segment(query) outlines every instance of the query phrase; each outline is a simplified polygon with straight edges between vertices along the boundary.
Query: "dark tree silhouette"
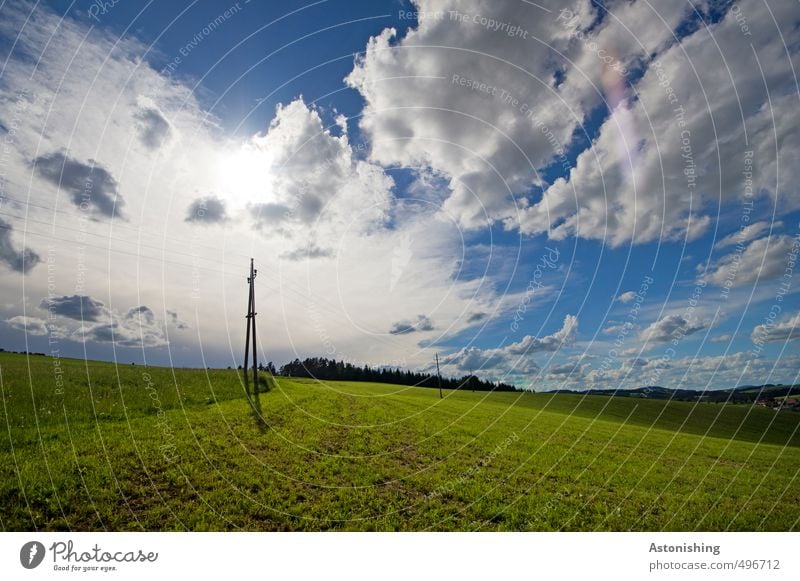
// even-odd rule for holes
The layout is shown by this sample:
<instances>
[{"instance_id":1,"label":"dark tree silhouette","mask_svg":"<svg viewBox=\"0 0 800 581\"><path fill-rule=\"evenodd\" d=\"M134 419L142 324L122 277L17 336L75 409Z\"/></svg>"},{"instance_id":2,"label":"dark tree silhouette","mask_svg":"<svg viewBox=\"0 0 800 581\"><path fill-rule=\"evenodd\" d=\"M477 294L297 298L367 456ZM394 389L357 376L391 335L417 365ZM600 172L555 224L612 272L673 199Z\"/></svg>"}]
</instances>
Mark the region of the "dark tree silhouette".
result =
<instances>
[{"instance_id":1,"label":"dark tree silhouette","mask_svg":"<svg viewBox=\"0 0 800 581\"><path fill-rule=\"evenodd\" d=\"M302 360L296 359L281 366L277 376L312 378L323 380L363 381L434 388L438 388L438 380L435 374L429 374L385 367L377 368L372 368L367 365L360 367L341 361L317 357L313 357ZM442 388L451 390L460 389L472 389L476 391L516 391L515 386L499 382L495 383L478 378L471 374L458 378L450 378L442 377ZM271 362L268 367L272 366Z\"/></svg>"}]
</instances>

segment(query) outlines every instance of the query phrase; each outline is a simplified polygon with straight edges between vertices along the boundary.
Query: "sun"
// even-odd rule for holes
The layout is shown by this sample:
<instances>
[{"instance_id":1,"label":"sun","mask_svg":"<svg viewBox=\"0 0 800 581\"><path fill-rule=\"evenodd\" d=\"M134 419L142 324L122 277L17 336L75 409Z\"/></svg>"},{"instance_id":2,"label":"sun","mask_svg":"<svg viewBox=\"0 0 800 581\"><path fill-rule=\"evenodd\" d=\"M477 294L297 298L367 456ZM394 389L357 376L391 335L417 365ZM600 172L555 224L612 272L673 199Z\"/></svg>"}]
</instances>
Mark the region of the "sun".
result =
<instances>
[{"instance_id":1,"label":"sun","mask_svg":"<svg viewBox=\"0 0 800 581\"><path fill-rule=\"evenodd\" d=\"M263 200L269 193L271 182L270 164L267 154L249 145L239 145L233 152L223 155L218 163L217 176L219 193L226 199L237 205L244 205Z\"/></svg>"}]
</instances>

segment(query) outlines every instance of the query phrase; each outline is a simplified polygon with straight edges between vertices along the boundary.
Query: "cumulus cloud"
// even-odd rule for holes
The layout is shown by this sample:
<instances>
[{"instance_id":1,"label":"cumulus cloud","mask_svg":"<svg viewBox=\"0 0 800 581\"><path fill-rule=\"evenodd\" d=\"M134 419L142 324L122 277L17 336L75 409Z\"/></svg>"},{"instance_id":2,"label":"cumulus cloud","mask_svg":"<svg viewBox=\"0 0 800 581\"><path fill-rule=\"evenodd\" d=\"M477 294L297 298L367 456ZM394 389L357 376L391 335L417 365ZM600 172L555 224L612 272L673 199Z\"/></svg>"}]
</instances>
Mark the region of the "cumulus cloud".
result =
<instances>
[{"instance_id":1,"label":"cumulus cloud","mask_svg":"<svg viewBox=\"0 0 800 581\"><path fill-rule=\"evenodd\" d=\"M736 3L749 17L752 34L745 43L735 14L729 10L718 24L697 27L679 42L666 43L645 65L641 78L636 83L636 100L622 99L603 123L593 146L580 154L568 177L559 178L548 187L541 200L523 211L522 230L529 233L547 232L558 239L570 236L605 239L615 246L629 240L641 242L657 239L694 239L706 229L711 219L703 214L705 203L718 200L724 202L767 195L791 207L797 207L798 165L790 161L792 167L778 173L777 159L800 160L800 137L781 122L773 126L773 120L792 117L794 88L793 61L787 57L784 42L797 43L800 31L790 25L792 8L789 3L777 3L772 14L753 0ZM589 34L601 47L607 36L604 31L613 19L605 19L609 24L599 26ZM762 79L759 62L772 62L769 73ZM632 10L647 11L646 2L628 3ZM776 34L773 14L786 36ZM742 176L745 168L752 169L749 183ZM673 15L681 12L670 6Z\"/></svg>"},{"instance_id":2,"label":"cumulus cloud","mask_svg":"<svg viewBox=\"0 0 800 581\"><path fill-rule=\"evenodd\" d=\"M141 141L148 149L155 150L159 148L164 144L169 141L172 131L171 125L161 112L156 107L150 106L143 106L138 109L134 115L139 137Z\"/></svg>"},{"instance_id":3,"label":"cumulus cloud","mask_svg":"<svg viewBox=\"0 0 800 581\"><path fill-rule=\"evenodd\" d=\"M4 264L13 271L24 273L28 272L41 261L39 255L29 248L23 248L21 251L16 249L11 239L13 228L11 224L0 218L0 263Z\"/></svg>"},{"instance_id":4,"label":"cumulus cloud","mask_svg":"<svg viewBox=\"0 0 800 581\"><path fill-rule=\"evenodd\" d=\"M195 199L189 206L184 220L191 223L206 224L216 224L223 223L229 220L226 203L224 200L218 197L212 195Z\"/></svg>"},{"instance_id":5,"label":"cumulus cloud","mask_svg":"<svg viewBox=\"0 0 800 581\"><path fill-rule=\"evenodd\" d=\"M710 341L713 343L726 343L730 341L733 337L732 335L728 334L723 334L711 338Z\"/></svg>"},{"instance_id":6,"label":"cumulus cloud","mask_svg":"<svg viewBox=\"0 0 800 581\"><path fill-rule=\"evenodd\" d=\"M577 334L578 320L576 316L566 315L561 328L550 336L536 337L528 335L518 342L500 348L482 349L475 347L465 348L442 358L442 363L457 373L478 369L504 376L510 373L532 373L539 369L538 364L531 357L537 353L558 351L561 347L570 344L575 338Z\"/></svg>"},{"instance_id":7,"label":"cumulus cloud","mask_svg":"<svg viewBox=\"0 0 800 581\"><path fill-rule=\"evenodd\" d=\"M40 308L49 310L50 314L81 322L80 326L70 325L57 325L35 317L17 316L5 320L9 326L35 336L48 336L80 342L108 344L113 343L120 347L159 347L167 344L163 323L158 318L150 307L143 305L133 307L120 314L106 307L102 302L85 295L74 295L41 300ZM175 310L167 310L167 321L179 330L189 329L188 325L179 318Z\"/></svg>"},{"instance_id":8,"label":"cumulus cloud","mask_svg":"<svg viewBox=\"0 0 800 581\"><path fill-rule=\"evenodd\" d=\"M420 12L437 12L443 17L420 19L419 26L398 39L396 29L387 29L369 40L365 55L359 58L346 83L360 92L366 102L359 128L371 139L370 158L383 164L417 167L426 176L429 168L446 180L450 191L443 209L466 227L480 227L491 221L508 218L515 214L515 195L525 194L539 179L535 171L555 158L553 143L536 126L539 121L552 129L555 142L567 145L582 116L582 107L575 97L565 101L553 97L551 82L554 72L550 50L535 50L546 45L569 52L567 35L561 35L554 17L531 4L419 0L416 5ZM473 16L487 17L521 27L529 39L512 37L473 22ZM536 119L526 116L501 99L501 92L536 106ZM467 14L467 18L451 18L451 13Z\"/></svg>"},{"instance_id":9,"label":"cumulus cloud","mask_svg":"<svg viewBox=\"0 0 800 581\"><path fill-rule=\"evenodd\" d=\"M719 286L740 286L760 280L768 280L783 273L786 267L787 257L793 248L794 242L791 237L784 235L773 237L767 237L755 240L746 245L741 252L737 251L728 254L710 266L704 279Z\"/></svg>"},{"instance_id":10,"label":"cumulus cloud","mask_svg":"<svg viewBox=\"0 0 800 581\"><path fill-rule=\"evenodd\" d=\"M358 150L349 143L344 119L339 119L340 136L324 125L319 113L299 98L286 105L279 105L266 133L254 137L245 145L242 155L270 169L262 177L260 188L249 208L255 228L266 237L280 237L286 248L286 257L318 257L323 255L318 250L309 252L308 239L310 230L320 241L338 238L345 228L366 232L384 222L392 195L393 180L377 165L358 158Z\"/></svg>"},{"instance_id":11,"label":"cumulus cloud","mask_svg":"<svg viewBox=\"0 0 800 581\"><path fill-rule=\"evenodd\" d=\"M57 296L41 300L39 307L44 310L48 310L55 315L77 320L86 321L96 321L108 314L108 311L102 302L89 296L76 294L71 296Z\"/></svg>"},{"instance_id":12,"label":"cumulus cloud","mask_svg":"<svg viewBox=\"0 0 800 581\"><path fill-rule=\"evenodd\" d=\"M71 335L71 339L78 342L112 343L119 347L136 348L147 348L165 346L167 342L162 331L158 328L126 324L116 321L78 328Z\"/></svg>"},{"instance_id":13,"label":"cumulus cloud","mask_svg":"<svg viewBox=\"0 0 800 581\"><path fill-rule=\"evenodd\" d=\"M571 342L577 333L578 321L577 317L573 315L567 315L564 320L562 328L554 334L540 338L527 335L520 342L511 344L505 348L511 355L526 355L532 353L547 351L555 351L563 345Z\"/></svg>"},{"instance_id":14,"label":"cumulus cloud","mask_svg":"<svg viewBox=\"0 0 800 581\"><path fill-rule=\"evenodd\" d=\"M119 347L135 347L144 348L164 346L168 344L162 323L158 320L152 310L144 304L130 309L121 316L117 316L113 313L109 313L105 319L93 325L84 325L72 332L70 336L72 340L81 342L112 343Z\"/></svg>"},{"instance_id":15,"label":"cumulus cloud","mask_svg":"<svg viewBox=\"0 0 800 581\"><path fill-rule=\"evenodd\" d=\"M176 328L180 330L185 330L191 328L188 323L180 319L178 314L176 310L167 309L166 313L169 319L169 322Z\"/></svg>"},{"instance_id":16,"label":"cumulus cloud","mask_svg":"<svg viewBox=\"0 0 800 581\"><path fill-rule=\"evenodd\" d=\"M738 231L721 239L715 244L714 248L718 250L741 243L746 243L755 239L771 227L775 229L782 227L783 223L779 221L772 223L764 221L759 221L742 228Z\"/></svg>"},{"instance_id":17,"label":"cumulus cloud","mask_svg":"<svg viewBox=\"0 0 800 581\"><path fill-rule=\"evenodd\" d=\"M67 335L66 328L49 323L39 318L28 316L19 315L7 319L6 322L11 328L24 332L29 335L36 336L48 336L58 338L65 338Z\"/></svg>"},{"instance_id":18,"label":"cumulus cloud","mask_svg":"<svg viewBox=\"0 0 800 581\"><path fill-rule=\"evenodd\" d=\"M698 321L687 321L682 315L667 315L654 322L639 333L640 340L654 344L666 343L675 339L690 335L707 328L708 324Z\"/></svg>"},{"instance_id":19,"label":"cumulus cloud","mask_svg":"<svg viewBox=\"0 0 800 581\"><path fill-rule=\"evenodd\" d=\"M94 216L117 217L122 218L121 210L125 202L118 192L118 183L108 170L93 160L84 163L69 157L64 152L58 151L37 157L33 161L36 172L43 178L67 192L72 202L75 206L87 211L91 211Z\"/></svg>"},{"instance_id":20,"label":"cumulus cloud","mask_svg":"<svg viewBox=\"0 0 800 581\"><path fill-rule=\"evenodd\" d=\"M632 301L636 298L636 293L633 291L626 291L621 294L617 297L617 301L622 302L624 305Z\"/></svg>"},{"instance_id":21,"label":"cumulus cloud","mask_svg":"<svg viewBox=\"0 0 800 581\"><path fill-rule=\"evenodd\" d=\"M573 361L569 361L565 363L549 365L544 372L547 377L559 381L579 382L583 380L590 371L592 364L582 359Z\"/></svg>"},{"instance_id":22,"label":"cumulus cloud","mask_svg":"<svg viewBox=\"0 0 800 581\"><path fill-rule=\"evenodd\" d=\"M605 369L593 369L578 381L570 382L573 388L582 389L586 387L627 389L646 386L659 385L666 387L695 389L718 388L728 388L749 384L760 384L772 381L777 377L794 377L797 367L800 363L800 357L789 356L776 360L753 356L751 352L738 352L725 355L711 356L693 356L674 358L663 357L639 358L621 361L620 365Z\"/></svg>"},{"instance_id":23,"label":"cumulus cloud","mask_svg":"<svg viewBox=\"0 0 800 581\"><path fill-rule=\"evenodd\" d=\"M800 312L791 317L772 324L765 324L757 325L753 330L751 334L751 338L754 342L759 344L767 342L781 342L793 340L800 338Z\"/></svg>"},{"instance_id":24,"label":"cumulus cloud","mask_svg":"<svg viewBox=\"0 0 800 581\"><path fill-rule=\"evenodd\" d=\"M402 37L392 28L372 38L347 81L367 102L359 128L372 139L371 158L383 164L430 168L450 181L443 209L465 226L479 228L495 220L530 235L545 233L555 239L577 237L605 240L615 247L629 240L638 243L659 239L695 239L708 228L707 202L732 202L748 193L742 175L746 153L752 150L754 197L766 195L796 208L800 163L785 162L777 172L777 159L800 161L800 137L789 122L772 126L772 120L791 118L796 108L793 63L784 50L800 41L800 30L792 26L794 6L787 2L776 4L771 13L754 0L736 3L747 16L752 34L744 43L739 25L730 10L715 25L698 27L694 7L680 1L615 3L605 8L591 2L544 3L503 3L420 0L414 3L419 11L442 16L426 18ZM590 116L605 109L608 113L594 136ZM574 161L564 152L578 146L578 137L586 145ZM498 31L481 23L489 19L509 26ZM763 80L756 57L771 64ZM549 184L542 176L548 167L559 170ZM700 16L709 20L708 7L697 5ZM524 35L508 35L511 25L520 28ZM784 36L776 34L773 13Z\"/></svg>"},{"instance_id":25,"label":"cumulus cloud","mask_svg":"<svg viewBox=\"0 0 800 581\"><path fill-rule=\"evenodd\" d=\"M129 309L125 316L126 319L131 319L142 324L149 325L153 325L155 322L155 315L149 307L143 305Z\"/></svg>"},{"instance_id":26,"label":"cumulus cloud","mask_svg":"<svg viewBox=\"0 0 800 581\"><path fill-rule=\"evenodd\" d=\"M414 333L414 332L431 331L435 329L432 322L426 315L418 315L415 321L402 321L394 323L388 333L395 335Z\"/></svg>"}]
</instances>

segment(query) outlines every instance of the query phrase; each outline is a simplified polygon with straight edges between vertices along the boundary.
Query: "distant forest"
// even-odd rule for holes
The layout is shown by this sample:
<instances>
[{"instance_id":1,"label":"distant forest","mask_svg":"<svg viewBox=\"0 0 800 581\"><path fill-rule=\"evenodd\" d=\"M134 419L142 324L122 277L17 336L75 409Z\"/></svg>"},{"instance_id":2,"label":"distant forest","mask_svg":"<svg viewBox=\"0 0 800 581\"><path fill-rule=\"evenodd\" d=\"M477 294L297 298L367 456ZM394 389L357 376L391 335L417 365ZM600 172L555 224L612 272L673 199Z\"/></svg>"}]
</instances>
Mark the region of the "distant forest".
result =
<instances>
[{"instance_id":1,"label":"distant forest","mask_svg":"<svg viewBox=\"0 0 800 581\"><path fill-rule=\"evenodd\" d=\"M314 378L322 380L361 381L435 388L439 387L438 376L428 374L389 368L372 368L367 365L360 367L346 362L317 357L302 360L297 359L280 367L277 371L271 361L263 369L276 375L290 377ZM517 391L515 386L499 382L495 383L483 380L474 375L466 375L460 378L441 378L441 385L443 389L453 390L457 389L479 391Z\"/></svg>"}]
</instances>

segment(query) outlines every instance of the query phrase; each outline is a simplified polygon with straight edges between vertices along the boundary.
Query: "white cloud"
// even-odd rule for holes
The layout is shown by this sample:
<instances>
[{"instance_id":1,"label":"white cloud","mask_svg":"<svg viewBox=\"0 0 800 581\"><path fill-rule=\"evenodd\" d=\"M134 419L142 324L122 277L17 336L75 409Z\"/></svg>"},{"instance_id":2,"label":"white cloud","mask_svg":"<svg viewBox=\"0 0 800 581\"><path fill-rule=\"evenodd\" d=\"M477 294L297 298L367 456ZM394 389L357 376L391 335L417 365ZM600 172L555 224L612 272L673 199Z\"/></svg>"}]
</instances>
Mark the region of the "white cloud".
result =
<instances>
[{"instance_id":1,"label":"white cloud","mask_svg":"<svg viewBox=\"0 0 800 581\"><path fill-rule=\"evenodd\" d=\"M49 310L51 319L57 319L60 324L35 317L20 315L11 317L4 322L13 329L25 332L28 336L47 336L51 338L64 339L80 342L113 343L119 347L160 347L168 344L165 332L165 325L150 308L144 305L128 309L124 314L117 313L90 297L75 297L76 301L72 301L73 297L61 297L70 301L55 302ZM178 331L189 327L178 318L176 311L169 310L166 317ZM74 316L80 307L77 302L84 302L86 317ZM42 301L43 308L47 307L47 301ZM97 307L92 311L92 304Z\"/></svg>"},{"instance_id":2,"label":"white cloud","mask_svg":"<svg viewBox=\"0 0 800 581\"><path fill-rule=\"evenodd\" d=\"M744 42L734 15L729 12L722 22L710 28L715 42L710 42L705 26L655 57L637 84L635 102L622 102L603 126L593 148L582 153L568 180L558 180L548 189L541 202L524 211L523 232L543 232L556 223L550 234L558 239L573 235L607 240L614 246L631 239L638 241L677 238L695 238L711 221L701 214L707 201L743 199L747 191L743 176L748 150L753 150L754 199L759 200L761 190L786 207L796 207L797 163L780 164L785 171L777 172L776 143L779 158L797 161L800 157L800 137L783 123L773 124L773 120L793 117L794 85L792 67L798 67L786 55L783 42L797 42L799 31L788 24L793 7L783 2L772 8L787 37L777 36L771 14L756 2L739 2L739 7L750 16L753 35ZM763 80L755 54L761 63L770 62ZM771 93L768 101L765 85Z\"/></svg>"},{"instance_id":3,"label":"white cloud","mask_svg":"<svg viewBox=\"0 0 800 581\"><path fill-rule=\"evenodd\" d=\"M572 315L567 315L564 320L561 329L552 334L541 338L528 335L518 342L503 347L487 349L482 349L475 347L464 348L443 358L442 363L445 368L453 374L457 374L471 370L479 370L484 373L498 377L504 377L508 374L528 374L540 369L532 355L544 352L555 352L572 343L577 335L578 319Z\"/></svg>"},{"instance_id":4,"label":"white cloud","mask_svg":"<svg viewBox=\"0 0 800 581\"><path fill-rule=\"evenodd\" d=\"M603 370L597 366L583 376L575 376L560 386L578 389L583 389L588 386L596 388L613 388L626 389L651 385L659 385L664 387L694 389L700 390L707 389L729 388L744 385L753 385L781 381L777 378L795 376L797 367L800 363L800 357L789 356L774 360L755 356L750 352L738 352L725 355L711 356L693 356L674 358L662 356L624 360L618 364Z\"/></svg>"},{"instance_id":5,"label":"white cloud","mask_svg":"<svg viewBox=\"0 0 800 581\"><path fill-rule=\"evenodd\" d=\"M800 313L775 323L757 325L753 330L751 334L751 339L755 342L759 343L772 342L781 342L793 340L800 338Z\"/></svg>"},{"instance_id":6,"label":"white cloud","mask_svg":"<svg viewBox=\"0 0 800 581\"><path fill-rule=\"evenodd\" d=\"M124 314L116 313L91 297L60 297L65 300L50 303L42 300L42 308L48 308L51 319L58 319L59 324L36 317L20 315L11 317L4 322L13 329L25 332L28 336L47 336L51 338L66 339L78 342L114 343L117 347L160 347L168 344L165 332L165 324L161 322L150 308L144 305L128 309ZM177 312L168 309L167 317L172 326L179 330L188 329L187 325L178 318ZM81 307L79 303L83 303L84 318L77 315ZM78 325L72 321L82 321Z\"/></svg>"},{"instance_id":7,"label":"white cloud","mask_svg":"<svg viewBox=\"0 0 800 581\"><path fill-rule=\"evenodd\" d=\"M708 324L697 320L688 321L681 315L673 314L675 315L667 315L654 322L640 332L639 336L640 340L653 344L666 343L695 333L708 327Z\"/></svg>"},{"instance_id":8,"label":"white cloud","mask_svg":"<svg viewBox=\"0 0 800 581\"><path fill-rule=\"evenodd\" d=\"M511 218L516 215L515 195L526 194L533 183L540 181L535 171L554 157L553 145L537 128L533 120L522 115L515 106L504 102L505 95L536 106L536 119L551 128L555 141L566 146L584 111L579 100L587 95L585 91L567 102L552 93L554 69L547 43L572 53L565 33L556 23L554 15L529 4L419 0L416 4L419 11L439 11L441 18L422 19L417 27L398 40L394 29L387 29L369 41L365 56L359 60L346 81L363 95L367 103L359 126L371 141L371 158L383 164L429 168L449 181L450 190L443 209L466 227L481 227L488 221ZM529 38L510 37L473 21L485 17L523 27ZM491 89L480 90L482 82Z\"/></svg>"},{"instance_id":9,"label":"white cloud","mask_svg":"<svg viewBox=\"0 0 800 581\"><path fill-rule=\"evenodd\" d=\"M10 318L6 320L7 325L16 330L22 331L31 336L49 336L53 338L64 338L68 335L64 327L47 322L42 319L29 316L19 315Z\"/></svg>"},{"instance_id":10,"label":"white cloud","mask_svg":"<svg viewBox=\"0 0 800 581\"><path fill-rule=\"evenodd\" d=\"M8 222L0 218L0 263L16 272L26 273L40 262L42 258L29 248L18 249L12 241L12 236L13 226Z\"/></svg>"},{"instance_id":11,"label":"white cloud","mask_svg":"<svg viewBox=\"0 0 800 581\"><path fill-rule=\"evenodd\" d=\"M632 329L638 328L638 326L630 322L626 322L622 323L613 323L606 326L602 331L605 334L612 335L616 335L623 334L623 336L627 335Z\"/></svg>"},{"instance_id":12,"label":"white cloud","mask_svg":"<svg viewBox=\"0 0 800 581\"><path fill-rule=\"evenodd\" d=\"M788 256L794 245L793 239L785 235L780 235L772 238L768 237L755 240L746 245L741 252L736 251L728 254L709 267L706 280L719 286L740 286L760 280L768 280L783 273L786 267Z\"/></svg>"},{"instance_id":13,"label":"white cloud","mask_svg":"<svg viewBox=\"0 0 800 581\"><path fill-rule=\"evenodd\" d=\"M120 40L38 8L5 67L0 110L19 113L16 140L7 165L9 198L51 228L28 223L24 244L7 245L6 264L19 265L22 252L42 252L48 233L60 238L55 251L58 295L100 296L111 317L98 317L78 337L124 345L166 345L165 323L148 308L124 317L130 305L175 305L196 327L196 338L222 357L241 350L244 275L251 256L256 256L264 348L275 359L315 354L413 366L431 361L429 346L454 337L467 347L453 355L453 369L482 360L501 373L539 369L530 354L553 353L576 338L577 319L568 317L560 331L493 350L473 347L480 327L517 308L524 294L500 294L518 258L502 261L503 249L480 247L464 230L497 221L528 234L604 239L612 244L682 236L692 207L691 238L708 226L712 201L732 202L742 194L743 128L754 151L755 201L794 207L798 137L789 121L772 128L770 118L793 120L791 64L765 11L746 1L740 5L752 18L754 48L762 62L774 109L769 110L753 52L730 17L712 29L719 51L703 29L670 48L688 5L674 0L655 6L642 1L609 3L607 14L587 0L571 3L578 18L569 29L557 20L562 4L550 3L552 14L523 2L419 0L418 8L442 11L443 18L426 20L400 40L389 30L375 38L347 81L366 98L360 127L370 147L347 139L347 119L330 115L301 98L279 106L261 134L243 138L225 138L219 122L202 107L191 87L155 72L143 58L148 48L126 37ZM562 164L559 154L605 98L615 110L566 180L544 183L540 169ZM688 191L673 105L666 100L665 77L684 108L698 180L695 194ZM418 206L393 198L393 180L380 164L415 166L420 172L408 191ZM598 56L599 47L626 68L645 68L634 93ZM646 329L654 342L701 324L665 318ZM86 168L102 168L104 178L91 187L89 213L75 203ZM26 292L35 301L47 294L46 272L40 267L26 277ZM520 26L527 38L492 30L470 18L477 15ZM0 26L3 36L15 37L26 15L9 7ZM776 4L774 11L790 47L798 42L785 6ZM746 229L748 273L752 271L763 229ZM199 352L186 333L170 336L169 349ZM95 244L82 256L76 228ZM167 310L166 323L179 330L187 325ZM8 297L19 291L3 276L0 289ZM765 275L781 263L770 248ZM114 200L124 199L125 223L120 223ZM227 228L198 228L197 222L226 222ZM725 257L712 267L711 280L728 264ZM579 361L575 371L588 377L590 362ZM200 220L187 219L196 216L203 203L211 210ZM636 299L630 290L617 297L622 304ZM555 362L550 373L563 376L566 368ZM32 160L45 161L45 172L33 170ZM498 89L493 96L480 88L480 81ZM731 82L719 52L730 59ZM65 184L58 165L72 169ZM498 260L508 276L496 279ZM449 9L470 17L451 19ZM418 331L391 333L405 325ZM519 111L525 103L535 115Z\"/></svg>"},{"instance_id":14,"label":"white cloud","mask_svg":"<svg viewBox=\"0 0 800 581\"><path fill-rule=\"evenodd\" d=\"M708 30L704 25L678 43L673 33L690 14L690 6L678 1L655 4L643 2L613 3L604 18L589 3L550 4L551 14L530 4L418 0L417 7L422 12L440 11L442 18L426 18L399 40L391 29L372 39L348 80L367 100L360 128L373 140L371 156L380 163L428 167L448 177L451 191L443 207L467 227L479 227L497 219L528 234L546 233L557 240L572 236L606 240L613 245L662 239L696 239L712 221L704 213L707 202L740 198L746 190L742 176L746 149L753 150L755 198L763 191L793 208L799 200L793 187L800 164L791 162L776 173L775 142L783 159L800 161L800 138L788 123L776 124L774 135L771 120L791 118L795 109L792 64L782 42L796 43L800 32L788 25L794 7L787 2L771 7L785 37L776 34L769 12L753 1L739 3L754 33L744 43L733 13ZM582 153L568 177L551 183L540 200L528 194L532 185L541 182L537 171L554 161L591 110L605 98L613 110L591 147ZM633 93L602 59L610 57L613 65L646 68ZM480 16L520 26L536 40L507 36L480 25ZM578 15L568 28L557 20L562 7ZM535 117L528 116L503 98L506 94L530 107ZM769 62L763 82L750 43L761 62ZM451 10L468 15L453 19Z\"/></svg>"},{"instance_id":15,"label":"white cloud","mask_svg":"<svg viewBox=\"0 0 800 581\"><path fill-rule=\"evenodd\" d=\"M132 347L141 348L160 347L168 344L165 331L165 323L159 320L151 309L144 305L128 309L123 316L110 311L100 322L89 325L82 325L73 331L70 336L72 340L80 342L112 343L119 347ZM168 314L169 318L174 322L175 318Z\"/></svg>"},{"instance_id":16,"label":"white cloud","mask_svg":"<svg viewBox=\"0 0 800 581\"><path fill-rule=\"evenodd\" d=\"M759 221L748 225L733 233L719 240L714 246L715 250L718 250L741 243L744 244L756 239L765 231L771 228L776 229L782 227L783 223L779 221L772 223L764 221Z\"/></svg>"},{"instance_id":17,"label":"white cloud","mask_svg":"<svg viewBox=\"0 0 800 581\"><path fill-rule=\"evenodd\" d=\"M259 309L274 325L262 338L265 350L277 360L334 349L336 357L378 362L393 360L411 366L430 359L419 338L434 340L478 327L520 299L516 294L499 295L492 277L500 247L485 256L482 249L467 246L454 222L432 218L429 207L405 207L392 197L393 179L379 165L364 159L366 145L350 143L345 132L347 121L340 115L333 127L326 127L323 113L300 98L278 107L262 133L244 138L224 138L219 121L201 107L191 87L157 72L142 57L148 48L127 36L121 40L40 7L34 11L5 68L0 106L18 117L15 140L6 168L9 199L26 214L53 227L38 228L35 222L25 224L32 258L52 234L60 239L52 251L57 295L97 296L114 317L94 320L74 337L101 343L165 345L163 330L144 321L144 330L122 315L130 305L180 304L197 333L171 335L169 348L195 354L200 340L206 354L223 358L242 349L241 287L251 255L260 273L256 286L270 297ZM421 312L435 322L436 330L393 335L388 332L397 321L411 321ZM105 171L103 184L92 182L89 210L72 203L91 167ZM45 269L32 269L25 291L36 300L47 295L48 283ZM0 25L0 33L14 38L29 14L8 8ZM455 255L488 271L486 277L461 277ZM7 276L0 279L0 289L6 297L19 293ZM112 202L123 198L126 223L120 223ZM36 157L52 163L45 175L32 168ZM64 184L58 164L75 169ZM199 228L213 219L228 228ZM21 246L10 247L17 261ZM187 325L167 317L172 326Z\"/></svg>"},{"instance_id":18,"label":"white cloud","mask_svg":"<svg viewBox=\"0 0 800 581\"><path fill-rule=\"evenodd\" d=\"M257 201L248 207L256 226L266 236L279 238L288 257L308 247L309 236L315 241L314 245L326 249L348 229L362 234L382 225L387 216L392 198L393 181L380 166L359 159L345 133L336 136L323 123L319 113L298 98L287 105L278 107L274 118L264 134L253 137L244 147L251 164L269 169L257 183L261 191L252 192ZM341 120L338 130L342 130L346 122ZM245 170L245 175L254 172ZM301 257L309 256L300 252Z\"/></svg>"},{"instance_id":19,"label":"white cloud","mask_svg":"<svg viewBox=\"0 0 800 581\"><path fill-rule=\"evenodd\" d=\"M172 128L169 122L158 108L153 106L142 105L134 116L137 121L137 126L139 138L146 147L153 150L157 149L168 142L171 137L172 132Z\"/></svg>"}]
</instances>

